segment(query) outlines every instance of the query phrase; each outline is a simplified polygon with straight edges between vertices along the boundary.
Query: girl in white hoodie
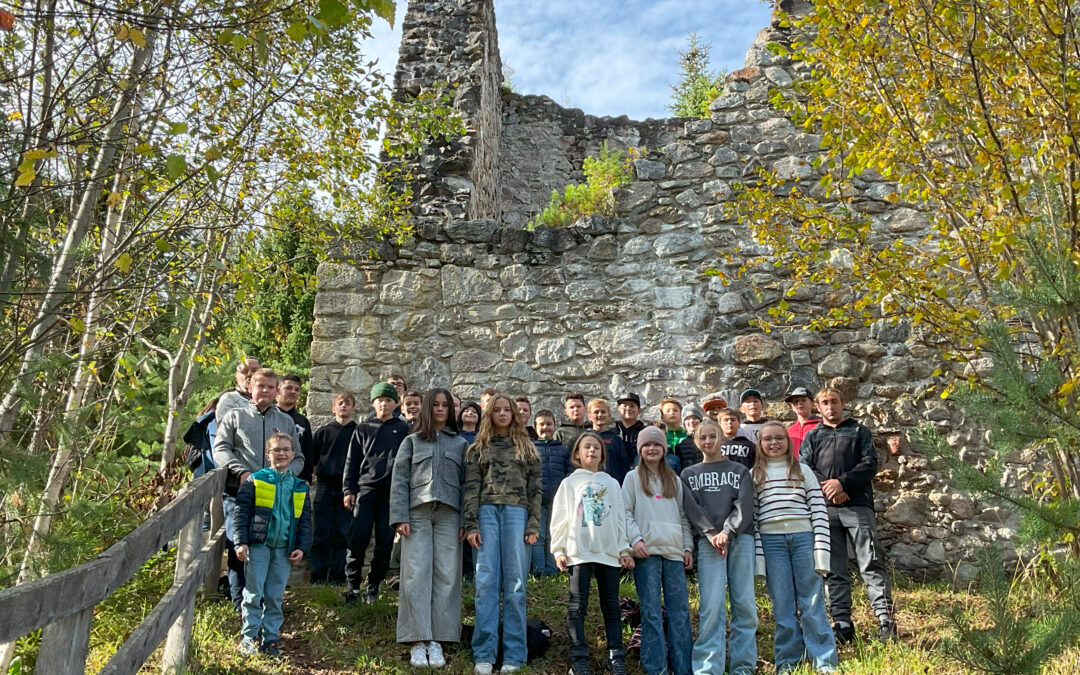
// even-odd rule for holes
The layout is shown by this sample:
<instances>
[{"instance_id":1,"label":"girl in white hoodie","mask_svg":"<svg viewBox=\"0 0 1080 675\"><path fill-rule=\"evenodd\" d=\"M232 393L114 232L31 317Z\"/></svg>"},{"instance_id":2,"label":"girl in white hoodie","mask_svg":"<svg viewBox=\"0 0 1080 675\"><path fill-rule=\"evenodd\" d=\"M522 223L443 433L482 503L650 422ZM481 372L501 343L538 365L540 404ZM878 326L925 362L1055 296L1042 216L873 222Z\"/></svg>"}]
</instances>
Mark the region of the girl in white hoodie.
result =
<instances>
[{"instance_id":1,"label":"girl in white hoodie","mask_svg":"<svg viewBox=\"0 0 1080 675\"><path fill-rule=\"evenodd\" d=\"M571 453L571 463L577 469L560 484L553 501L550 528L550 546L559 571L570 571L570 596L567 621L574 675L590 675L589 649L585 641L584 626L591 580L596 577L601 609L604 619L608 650L608 669L615 675L625 675L625 653L623 649L618 601L620 568L633 569L634 563L628 542L621 488L614 478L599 470L606 458L604 440L596 432L586 431L577 438Z\"/></svg>"},{"instance_id":2,"label":"girl in white hoodie","mask_svg":"<svg viewBox=\"0 0 1080 675\"><path fill-rule=\"evenodd\" d=\"M774 658L777 673L790 672L806 659L816 672L835 672L837 665L837 653L833 633L826 616L823 577L830 569L830 527L824 499L815 474L795 458L792 443L785 426L771 421L760 429L754 466L751 472L755 490L756 556L756 575L765 576L775 619Z\"/></svg>"},{"instance_id":3,"label":"girl in white hoodie","mask_svg":"<svg viewBox=\"0 0 1080 675\"><path fill-rule=\"evenodd\" d=\"M690 675L692 646L687 587L685 570L692 568L693 537L683 510L682 482L665 460L667 452L666 433L657 427L647 427L638 434L637 445L640 462L625 478L623 488L628 536L635 561L634 578L641 609L641 663L648 674ZM667 633L665 637L661 602L661 592L667 609Z\"/></svg>"}]
</instances>

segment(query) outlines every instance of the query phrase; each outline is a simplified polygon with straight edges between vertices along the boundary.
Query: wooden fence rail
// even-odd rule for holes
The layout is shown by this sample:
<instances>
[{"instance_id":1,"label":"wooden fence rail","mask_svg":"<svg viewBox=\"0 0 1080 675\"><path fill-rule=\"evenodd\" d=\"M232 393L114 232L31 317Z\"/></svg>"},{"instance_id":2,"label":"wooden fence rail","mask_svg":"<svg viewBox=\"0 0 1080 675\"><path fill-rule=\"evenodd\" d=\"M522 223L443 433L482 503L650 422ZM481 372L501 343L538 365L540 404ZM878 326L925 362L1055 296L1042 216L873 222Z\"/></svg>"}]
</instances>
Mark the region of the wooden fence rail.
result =
<instances>
[{"instance_id":1,"label":"wooden fence rail","mask_svg":"<svg viewBox=\"0 0 1080 675\"><path fill-rule=\"evenodd\" d=\"M44 627L35 672L45 675L72 675L84 673L88 650L90 631L95 606L130 580L148 559L163 548L179 532L174 580L171 587L100 672L112 675L136 674L162 640L166 640L162 666L164 673L177 674L184 672L192 632L194 600L200 586L211 592L216 590L224 541L222 499L226 470L220 467L186 484L171 502L91 562L0 592L0 642L11 641ZM204 511L209 507L211 519L210 530L204 542Z\"/></svg>"}]
</instances>

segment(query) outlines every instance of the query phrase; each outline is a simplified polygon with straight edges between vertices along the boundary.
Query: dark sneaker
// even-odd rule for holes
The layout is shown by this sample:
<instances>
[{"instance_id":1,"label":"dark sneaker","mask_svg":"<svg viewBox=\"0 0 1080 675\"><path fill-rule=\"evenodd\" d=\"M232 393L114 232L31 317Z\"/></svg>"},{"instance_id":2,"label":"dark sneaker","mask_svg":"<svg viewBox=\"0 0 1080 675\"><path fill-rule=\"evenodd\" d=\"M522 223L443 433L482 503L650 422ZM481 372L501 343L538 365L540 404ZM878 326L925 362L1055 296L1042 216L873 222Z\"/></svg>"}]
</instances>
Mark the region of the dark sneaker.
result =
<instances>
[{"instance_id":1,"label":"dark sneaker","mask_svg":"<svg viewBox=\"0 0 1080 675\"><path fill-rule=\"evenodd\" d=\"M350 590L343 593L344 603L345 606L352 606L356 604L360 596L359 592L354 590Z\"/></svg>"},{"instance_id":2,"label":"dark sneaker","mask_svg":"<svg viewBox=\"0 0 1080 675\"><path fill-rule=\"evenodd\" d=\"M573 659L573 664L567 675L591 675L591 668L589 658L582 658L578 657Z\"/></svg>"},{"instance_id":3,"label":"dark sneaker","mask_svg":"<svg viewBox=\"0 0 1080 675\"><path fill-rule=\"evenodd\" d=\"M371 605L377 601L378 595L377 587L368 587L363 594L362 601L364 604Z\"/></svg>"},{"instance_id":4,"label":"dark sneaker","mask_svg":"<svg viewBox=\"0 0 1080 675\"><path fill-rule=\"evenodd\" d=\"M890 619L880 622L877 637L879 641L884 642L897 641L898 637L896 622Z\"/></svg>"},{"instance_id":5,"label":"dark sneaker","mask_svg":"<svg viewBox=\"0 0 1080 675\"><path fill-rule=\"evenodd\" d=\"M275 659L280 658L281 654L278 641L274 640L264 642L260 645L259 650L262 654L270 658Z\"/></svg>"},{"instance_id":6,"label":"dark sneaker","mask_svg":"<svg viewBox=\"0 0 1080 675\"><path fill-rule=\"evenodd\" d=\"M837 621L833 626L833 631L837 644L842 645L854 642L857 638L855 628L850 622L842 621Z\"/></svg>"},{"instance_id":7,"label":"dark sneaker","mask_svg":"<svg viewBox=\"0 0 1080 675\"><path fill-rule=\"evenodd\" d=\"M609 650L608 655L608 670L611 675L626 675L625 651L621 650Z\"/></svg>"}]
</instances>

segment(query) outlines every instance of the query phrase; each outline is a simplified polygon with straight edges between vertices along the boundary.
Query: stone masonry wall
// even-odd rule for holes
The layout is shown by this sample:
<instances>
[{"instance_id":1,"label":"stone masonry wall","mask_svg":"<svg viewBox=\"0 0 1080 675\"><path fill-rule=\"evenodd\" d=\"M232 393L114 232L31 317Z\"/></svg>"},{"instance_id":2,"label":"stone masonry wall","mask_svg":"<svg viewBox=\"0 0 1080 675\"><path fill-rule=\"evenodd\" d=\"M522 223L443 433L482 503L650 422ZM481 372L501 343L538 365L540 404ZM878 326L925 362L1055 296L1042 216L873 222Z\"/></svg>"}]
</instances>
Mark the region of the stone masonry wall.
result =
<instances>
[{"instance_id":1,"label":"stone masonry wall","mask_svg":"<svg viewBox=\"0 0 1080 675\"><path fill-rule=\"evenodd\" d=\"M364 401L372 384L392 371L402 372L413 387L448 386L467 400L488 386L531 396L534 408L560 409L559 398L568 388L611 399L620 391L635 390L652 407L666 394L694 401L719 390L731 401L748 385L761 389L775 415L784 415L783 394L790 386L836 384L854 396L849 411L876 433L882 448L882 470L876 484L880 530L896 567L917 574L968 579L975 568L965 561L981 542L1012 539L1016 516L979 503L949 486L941 473L910 447L893 459L884 450L884 438L928 421L947 431L952 445L977 450L980 433L935 398L921 396L933 384L931 355L906 324L881 323L824 333L793 329L766 334L752 325L792 285L798 290L787 300L796 311L820 310L847 301L844 295L818 289L777 266L765 265L740 278L735 272L742 258L763 253L744 226L726 216L724 205L733 195L732 183L766 165L809 189L819 175L812 162L821 139L797 129L767 102L770 90L788 89L801 74L799 66L774 55L765 45L792 38L775 20L749 47L745 68L732 74L709 119L645 121L589 117L539 97L503 96L498 111L464 108L481 134L502 133L498 138L468 138L452 161L429 163L431 185L465 180L452 195L441 188L418 192L416 237L367 267L330 262L320 266L308 411L316 424L327 420L334 391L351 391ZM634 161L635 181L617 192L617 217L591 217L566 229L520 227L544 205L551 191L579 177L583 158L605 139L616 147L644 147L646 154ZM484 44L497 45L494 24L474 21L489 14L490 2L431 1L410 3L398 82L407 93L460 61L439 62L433 55L453 51L439 39L475 39L475 30L492 32ZM918 211L890 204L887 184L868 176L854 204L873 217L879 242L920 235L926 222ZM704 273L709 267L727 272L728 283ZM476 165L469 157L483 158L483 172L468 174ZM501 214L501 218L467 218L470 213ZM480 106L492 105L494 99L479 95ZM1025 470L1019 459L1012 477Z\"/></svg>"}]
</instances>

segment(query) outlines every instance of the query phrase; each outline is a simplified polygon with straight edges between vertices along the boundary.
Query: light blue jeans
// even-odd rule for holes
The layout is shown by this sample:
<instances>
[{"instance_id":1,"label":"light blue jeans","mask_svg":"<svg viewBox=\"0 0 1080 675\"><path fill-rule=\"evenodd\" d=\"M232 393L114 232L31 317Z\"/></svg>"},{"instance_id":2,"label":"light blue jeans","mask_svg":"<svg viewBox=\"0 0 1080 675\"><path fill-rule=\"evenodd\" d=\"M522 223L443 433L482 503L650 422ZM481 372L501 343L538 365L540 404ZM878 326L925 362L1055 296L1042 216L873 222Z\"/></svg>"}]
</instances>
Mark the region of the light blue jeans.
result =
<instances>
[{"instance_id":1,"label":"light blue jeans","mask_svg":"<svg viewBox=\"0 0 1080 675\"><path fill-rule=\"evenodd\" d=\"M774 659L777 673L795 669L806 656L815 670L837 668L837 653L833 633L826 614L823 579L814 569L813 549L814 537L812 531L787 534L761 534L761 540L765 558L767 587L771 597L775 619ZM797 614L801 610L801 625Z\"/></svg>"},{"instance_id":2,"label":"light blue jeans","mask_svg":"<svg viewBox=\"0 0 1080 675\"><path fill-rule=\"evenodd\" d=\"M248 558L245 563L246 584L243 591L242 617L243 621L242 634L258 643L260 630L263 643L278 640L283 619L282 608L283 596L290 571L289 550L285 547L271 549L264 545L250 545Z\"/></svg>"},{"instance_id":3,"label":"light blue jeans","mask_svg":"<svg viewBox=\"0 0 1080 675\"><path fill-rule=\"evenodd\" d=\"M543 506L541 510L540 529L537 542L531 546L531 573L536 576L547 576L560 574L550 551L550 538L549 531L551 507Z\"/></svg>"},{"instance_id":4,"label":"light blue jeans","mask_svg":"<svg viewBox=\"0 0 1080 675\"><path fill-rule=\"evenodd\" d=\"M648 675L657 675L668 672L669 662L672 675L690 675L692 642L686 577L682 561L670 560L657 555L635 560L634 577L641 610L641 663ZM667 612L667 634L665 639L661 602L661 589Z\"/></svg>"},{"instance_id":5,"label":"light blue jeans","mask_svg":"<svg viewBox=\"0 0 1080 675\"><path fill-rule=\"evenodd\" d=\"M720 675L725 672L725 659L728 665L727 672L733 675L749 675L755 672L757 656L756 639L757 617L754 593L754 562L755 548L753 534L747 533L735 537L728 545L728 556L722 558L706 538L698 540L699 590L699 636L693 647L693 672L697 675ZM730 640L725 651L725 627L727 616L725 596L730 596L731 616Z\"/></svg>"},{"instance_id":6,"label":"light blue jeans","mask_svg":"<svg viewBox=\"0 0 1080 675\"><path fill-rule=\"evenodd\" d=\"M526 625L526 580L529 567L529 547L523 542L529 513L522 506L481 504L477 513L482 544L476 552L475 589L475 627L472 642L474 663L494 663L498 652L500 622L502 626L503 665L524 666L527 660Z\"/></svg>"}]
</instances>

